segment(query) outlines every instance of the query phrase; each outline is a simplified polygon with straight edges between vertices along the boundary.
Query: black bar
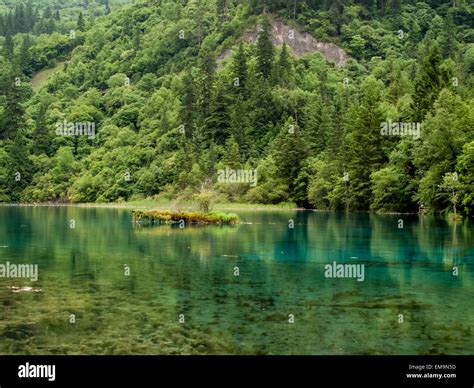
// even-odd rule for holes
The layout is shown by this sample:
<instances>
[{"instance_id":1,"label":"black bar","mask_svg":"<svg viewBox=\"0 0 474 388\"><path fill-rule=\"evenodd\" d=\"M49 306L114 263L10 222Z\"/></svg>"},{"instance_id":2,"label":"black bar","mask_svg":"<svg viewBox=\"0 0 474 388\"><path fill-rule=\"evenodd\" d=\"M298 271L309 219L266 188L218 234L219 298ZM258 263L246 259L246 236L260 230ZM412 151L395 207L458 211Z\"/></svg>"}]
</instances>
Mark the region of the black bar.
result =
<instances>
[{"instance_id":1,"label":"black bar","mask_svg":"<svg viewBox=\"0 0 474 388\"><path fill-rule=\"evenodd\" d=\"M381 387L393 386L398 387L412 386L439 387L443 386L472 388L474 384L474 356L279 356L100 356L0 356L0 388L28 386L53 386L58 387L87 386L129 386L133 387L150 386L180 386L185 383L202 384L214 382L224 387L228 385L248 387L257 382L283 384L293 387L307 386L322 387L334 387L344 383L348 387L368 386ZM19 377L19 366L54 365L54 381L49 381L47 377ZM408 377L407 374L420 374L416 377ZM52 377L43 368L44 375Z\"/></svg>"}]
</instances>

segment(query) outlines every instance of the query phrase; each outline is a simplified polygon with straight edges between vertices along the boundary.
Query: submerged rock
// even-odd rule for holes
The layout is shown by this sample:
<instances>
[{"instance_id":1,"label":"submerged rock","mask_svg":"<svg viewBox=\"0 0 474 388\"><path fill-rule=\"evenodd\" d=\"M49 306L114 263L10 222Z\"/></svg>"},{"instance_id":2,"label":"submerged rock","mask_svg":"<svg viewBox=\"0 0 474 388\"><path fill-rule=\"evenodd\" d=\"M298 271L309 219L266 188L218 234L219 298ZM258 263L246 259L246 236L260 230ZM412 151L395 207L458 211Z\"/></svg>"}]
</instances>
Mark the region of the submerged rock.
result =
<instances>
[{"instance_id":1,"label":"submerged rock","mask_svg":"<svg viewBox=\"0 0 474 388\"><path fill-rule=\"evenodd\" d=\"M21 324L7 325L1 334L2 337L10 339L17 341L32 337L38 332L38 328L37 328L36 324L30 323L19 323Z\"/></svg>"},{"instance_id":2,"label":"submerged rock","mask_svg":"<svg viewBox=\"0 0 474 388\"><path fill-rule=\"evenodd\" d=\"M42 289L40 288L28 287L7 286L8 289L10 289L10 291L14 293L25 292L33 292L37 293L38 292L42 292Z\"/></svg>"}]
</instances>

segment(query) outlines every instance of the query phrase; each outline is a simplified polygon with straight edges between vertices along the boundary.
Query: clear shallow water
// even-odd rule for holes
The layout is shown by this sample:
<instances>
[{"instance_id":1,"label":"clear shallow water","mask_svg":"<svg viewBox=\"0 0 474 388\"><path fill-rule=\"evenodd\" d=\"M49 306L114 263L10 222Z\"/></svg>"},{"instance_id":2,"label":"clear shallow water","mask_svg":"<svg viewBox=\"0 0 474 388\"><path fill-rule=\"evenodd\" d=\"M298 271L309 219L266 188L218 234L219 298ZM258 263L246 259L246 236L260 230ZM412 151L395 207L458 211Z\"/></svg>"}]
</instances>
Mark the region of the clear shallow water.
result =
<instances>
[{"instance_id":1,"label":"clear shallow water","mask_svg":"<svg viewBox=\"0 0 474 388\"><path fill-rule=\"evenodd\" d=\"M288 211L238 212L242 220L249 223L233 227L216 226L176 228L168 226L141 227L132 224L130 210L63 207L0 207L0 262L39 264L39 281L0 278L0 354L474 354L474 226L467 221L454 225L441 220L413 216L321 213ZM324 278L325 265L332 262L365 264L365 280ZM41 292L11 292L10 286L40 288ZM452 276L453 265L459 267L459 277ZM296 221L294 229L288 229L288 219ZM404 219L404 229L398 229L399 218ZM124 265L130 268L130 276L125 276ZM70 219L76 220L75 229L70 228ZM239 266L240 276L234 276L234 268ZM70 323L70 314L74 314L76 323ZM179 322L180 314L184 314L185 324ZM294 323L289 323L289 314L294 314ZM403 323L399 323L399 314L403 314Z\"/></svg>"}]
</instances>

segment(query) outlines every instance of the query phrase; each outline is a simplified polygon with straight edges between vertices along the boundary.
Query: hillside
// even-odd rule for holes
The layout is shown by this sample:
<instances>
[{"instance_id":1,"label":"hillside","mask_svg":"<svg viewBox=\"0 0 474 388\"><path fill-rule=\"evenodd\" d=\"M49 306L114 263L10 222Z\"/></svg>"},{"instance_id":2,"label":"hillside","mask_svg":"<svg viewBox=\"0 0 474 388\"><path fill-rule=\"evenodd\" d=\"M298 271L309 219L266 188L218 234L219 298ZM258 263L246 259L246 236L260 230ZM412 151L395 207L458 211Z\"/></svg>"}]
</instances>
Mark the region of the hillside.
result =
<instances>
[{"instance_id":1,"label":"hillside","mask_svg":"<svg viewBox=\"0 0 474 388\"><path fill-rule=\"evenodd\" d=\"M29 84L30 72L24 69L20 88L13 83L20 66L22 34L14 35L14 51L3 40L2 77L0 165L0 201L39 201L105 202L158 197L179 201L193 199L269 203L291 202L316 209L449 212L455 211L472 216L474 177L474 131L473 84L474 54L472 16L473 6L461 1L454 8L450 1L388 3L376 6L353 0L340 5L301 1L295 9L283 1L266 2L218 0L192 0L182 3L162 0L137 2L115 9L87 24L71 43L67 34L55 34L55 52L67 44L68 64L34 94ZM32 55L39 46L35 44L27 51ZM57 60L63 60L65 55L57 54Z\"/></svg>"},{"instance_id":2,"label":"hillside","mask_svg":"<svg viewBox=\"0 0 474 388\"><path fill-rule=\"evenodd\" d=\"M65 62L59 62L52 68L48 68L40 71L33 76L31 80L31 86L33 90L33 91L37 91L56 73L63 70L65 65Z\"/></svg>"}]
</instances>

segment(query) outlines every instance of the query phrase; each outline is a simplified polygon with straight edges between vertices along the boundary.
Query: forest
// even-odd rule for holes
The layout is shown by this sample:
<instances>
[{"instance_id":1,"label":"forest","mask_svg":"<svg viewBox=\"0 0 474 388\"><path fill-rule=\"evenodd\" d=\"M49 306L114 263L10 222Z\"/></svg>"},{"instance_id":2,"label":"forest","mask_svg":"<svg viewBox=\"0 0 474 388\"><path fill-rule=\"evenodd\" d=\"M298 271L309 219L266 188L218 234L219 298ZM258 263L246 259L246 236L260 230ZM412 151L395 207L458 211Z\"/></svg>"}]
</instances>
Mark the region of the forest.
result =
<instances>
[{"instance_id":1,"label":"forest","mask_svg":"<svg viewBox=\"0 0 474 388\"><path fill-rule=\"evenodd\" d=\"M474 211L474 6L471 1L353 0L183 0L97 1L56 0L34 1L8 0L0 5L0 203L62 202L67 203L116 202L150 198L268 204L293 203L300 207L323 210L438 213L472 216ZM217 179L223 171L256 171L256 183ZM31 82L38 73L61 65L60 69L34 89Z\"/></svg>"}]
</instances>

